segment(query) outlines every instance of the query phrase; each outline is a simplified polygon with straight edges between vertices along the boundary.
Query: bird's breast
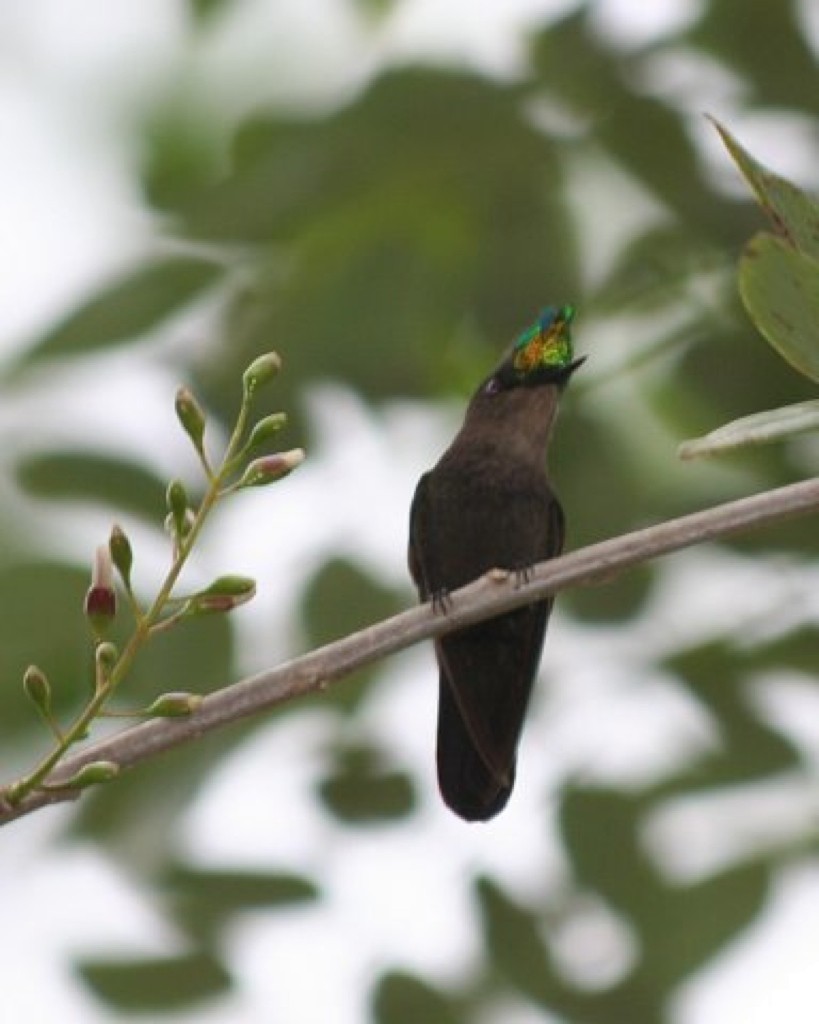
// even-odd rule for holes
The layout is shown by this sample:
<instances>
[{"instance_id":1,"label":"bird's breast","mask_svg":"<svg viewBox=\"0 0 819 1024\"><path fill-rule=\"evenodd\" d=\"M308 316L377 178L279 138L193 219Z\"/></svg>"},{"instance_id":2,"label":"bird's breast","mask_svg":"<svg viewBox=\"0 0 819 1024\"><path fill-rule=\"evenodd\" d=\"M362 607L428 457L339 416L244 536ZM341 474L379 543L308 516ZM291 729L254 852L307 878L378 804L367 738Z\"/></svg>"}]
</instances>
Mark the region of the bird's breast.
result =
<instances>
[{"instance_id":1,"label":"bird's breast","mask_svg":"<svg viewBox=\"0 0 819 1024\"><path fill-rule=\"evenodd\" d=\"M493 568L517 569L530 565L549 554L549 507L553 499L543 468L484 457L477 452L470 458L442 461L431 474L429 493L428 537L423 541L431 564L436 566L435 588L455 589Z\"/></svg>"}]
</instances>

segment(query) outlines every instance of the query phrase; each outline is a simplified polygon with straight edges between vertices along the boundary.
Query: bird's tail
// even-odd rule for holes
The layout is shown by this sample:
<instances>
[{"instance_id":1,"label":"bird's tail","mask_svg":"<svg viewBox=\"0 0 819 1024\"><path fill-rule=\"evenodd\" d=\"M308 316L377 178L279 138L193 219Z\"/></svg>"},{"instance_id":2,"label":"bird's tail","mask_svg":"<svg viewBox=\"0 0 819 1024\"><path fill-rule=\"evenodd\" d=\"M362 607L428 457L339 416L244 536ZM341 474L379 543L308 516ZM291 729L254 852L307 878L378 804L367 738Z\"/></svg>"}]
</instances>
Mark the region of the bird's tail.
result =
<instances>
[{"instance_id":1,"label":"bird's tail","mask_svg":"<svg viewBox=\"0 0 819 1024\"><path fill-rule=\"evenodd\" d=\"M457 814L467 821L485 821L497 815L507 803L514 784L515 767L513 762L506 778L499 779L482 758L468 732L447 680L442 674L440 681L437 744L437 766L439 786L444 802Z\"/></svg>"}]
</instances>

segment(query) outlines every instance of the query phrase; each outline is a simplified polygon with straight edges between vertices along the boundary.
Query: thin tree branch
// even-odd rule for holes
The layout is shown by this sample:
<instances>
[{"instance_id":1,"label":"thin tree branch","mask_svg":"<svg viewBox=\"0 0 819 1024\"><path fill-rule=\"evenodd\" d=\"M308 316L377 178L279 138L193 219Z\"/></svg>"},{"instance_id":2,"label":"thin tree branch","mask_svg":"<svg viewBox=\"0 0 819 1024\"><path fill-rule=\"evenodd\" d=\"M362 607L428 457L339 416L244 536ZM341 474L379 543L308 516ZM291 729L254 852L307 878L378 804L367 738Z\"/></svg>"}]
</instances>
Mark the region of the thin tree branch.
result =
<instances>
[{"instance_id":1,"label":"thin tree branch","mask_svg":"<svg viewBox=\"0 0 819 1024\"><path fill-rule=\"evenodd\" d=\"M429 603L413 608L267 671L256 674L205 697L199 708L187 717L150 720L92 744L60 763L48 783L62 784L88 762L106 760L126 768L220 728L307 693L319 691L364 666L418 642L486 619L571 587L606 582L625 569L693 545L819 510L819 477L798 483L754 495L613 538L538 564L524 583L507 572L493 571L451 594L451 607L445 615L434 613ZM50 804L76 798L77 791L35 791L14 807L0 801L0 825Z\"/></svg>"}]
</instances>

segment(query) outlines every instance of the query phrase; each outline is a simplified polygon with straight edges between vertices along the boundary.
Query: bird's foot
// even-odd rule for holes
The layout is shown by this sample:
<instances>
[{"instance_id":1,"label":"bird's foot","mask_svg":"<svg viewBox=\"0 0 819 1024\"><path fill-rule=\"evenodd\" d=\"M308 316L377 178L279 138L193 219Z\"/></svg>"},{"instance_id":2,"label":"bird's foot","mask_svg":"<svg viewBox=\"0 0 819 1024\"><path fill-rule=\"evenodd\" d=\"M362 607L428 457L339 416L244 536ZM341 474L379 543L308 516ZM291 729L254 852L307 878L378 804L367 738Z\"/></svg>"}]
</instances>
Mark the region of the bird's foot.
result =
<instances>
[{"instance_id":1,"label":"bird's foot","mask_svg":"<svg viewBox=\"0 0 819 1024\"><path fill-rule=\"evenodd\" d=\"M528 564L528 565L516 567L513 571L514 579L514 587L517 589L531 581L533 574L534 565Z\"/></svg>"},{"instance_id":2,"label":"bird's foot","mask_svg":"<svg viewBox=\"0 0 819 1024\"><path fill-rule=\"evenodd\" d=\"M431 595L432 610L434 614L440 614L444 615L448 614L452 607L452 600L449 591L442 587Z\"/></svg>"}]
</instances>

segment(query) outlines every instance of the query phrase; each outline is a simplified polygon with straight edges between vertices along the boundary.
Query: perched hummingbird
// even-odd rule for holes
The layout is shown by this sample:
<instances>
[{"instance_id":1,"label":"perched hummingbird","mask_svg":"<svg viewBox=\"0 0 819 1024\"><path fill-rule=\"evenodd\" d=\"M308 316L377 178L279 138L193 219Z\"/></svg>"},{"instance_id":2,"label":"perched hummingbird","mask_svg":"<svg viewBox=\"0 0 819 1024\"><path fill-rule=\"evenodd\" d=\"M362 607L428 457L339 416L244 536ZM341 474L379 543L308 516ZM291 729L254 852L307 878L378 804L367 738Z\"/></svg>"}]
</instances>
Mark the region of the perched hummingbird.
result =
<instances>
[{"instance_id":1,"label":"perched hummingbird","mask_svg":"<svg viewBox=\"0 0 819 1024\"><path fill-rule=\"evenodd\" d=\"M545 309L538 321L520 335L495 371L481 384L469 402L462 428L436 465L421 477L415 492L410 515L409 568L421 598L444 608L448 593L497 567L523 576L534 563L561 553L564 537L564 514L547 478L545 460L560 393L584 359L574 359L570 328L574 313L572 306ZM517 747L553 601L549 598L436 639L435 649L439 670L439 699L437 741L437 769L441 794L450 808L465 820L486 820L503 810L514 785Z\"/></svg>"}]
</instances>

